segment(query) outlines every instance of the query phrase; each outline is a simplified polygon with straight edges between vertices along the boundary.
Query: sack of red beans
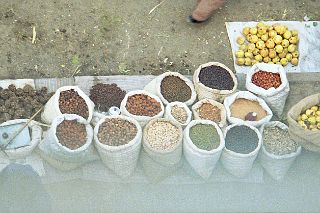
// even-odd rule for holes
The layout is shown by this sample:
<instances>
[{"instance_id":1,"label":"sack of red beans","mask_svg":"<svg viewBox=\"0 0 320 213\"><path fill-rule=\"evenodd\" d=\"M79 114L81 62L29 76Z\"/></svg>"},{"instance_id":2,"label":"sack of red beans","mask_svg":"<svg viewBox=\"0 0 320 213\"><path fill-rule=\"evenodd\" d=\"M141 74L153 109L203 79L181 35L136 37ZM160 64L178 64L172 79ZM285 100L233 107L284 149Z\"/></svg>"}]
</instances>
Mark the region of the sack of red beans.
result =
<instances>
[{"instance_id":1,"label":"sack of red beans","mask_svg":"<svg viewBox=\"0 0 320 213\"><path fill-rule=\"evenodd\" d=\"M255 94L261 98L265 100L268 105L277 116L281 116L283 112L287 97L290 89L285 70L281 65L273 64L258 63L252 66L246 77L246 86L247 90Z\"/></svg>"}]
</instances>

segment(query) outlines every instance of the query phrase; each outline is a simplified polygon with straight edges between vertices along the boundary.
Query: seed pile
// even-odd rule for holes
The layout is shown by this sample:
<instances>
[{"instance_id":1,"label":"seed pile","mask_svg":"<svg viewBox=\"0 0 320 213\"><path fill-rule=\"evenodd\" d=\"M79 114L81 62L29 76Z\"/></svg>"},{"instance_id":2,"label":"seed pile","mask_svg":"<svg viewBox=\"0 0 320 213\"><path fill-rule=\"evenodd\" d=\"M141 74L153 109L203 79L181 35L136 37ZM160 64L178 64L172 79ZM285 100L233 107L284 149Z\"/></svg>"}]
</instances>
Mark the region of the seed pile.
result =
<instances>
[{"instance_id":1,"label":"seed pile","mask_svg":"<svg viewBox=\"0 0 320 213\"><path fill-rule=\"evenodd\" d=\"M225 145L227 149L233 151L237 153L245 154L249 154L257 148L259 139L255 131L249 127L242 125L240 126L235 126L228 130L225 140Z\"/></svg>"},{"instance_id":2,"label":"seed pile","mask_svg":"<svg viewBox=\"0 0 320 213\"><path fill-rule=\"evenodd\" d=\"M263 143L266 150L268 152L275 155L283 155L292 153L296 151L298 147L297 143L290 139L290 137L287 129L282 129L278 127L265 127L263 131Z\"/></svg>"},{"instance_id":3,"label":"seed pile","mask_svg":"<svg viewBox=\"0 0 320 213\"><path fill-rule=\"evenodd\" d=\"M260 71L257 72L253 74L252 79L252 83L258 86L259 87L261 87L266 90L272 87L277 88L281 85L282 82L281 81L280 74L278 73L274 73L260 70Z\"/></svg>"},{"instance_id":4,"label":"seed pile","mask_svg":"<svg viewBox=\"0 0 320 213\"><path fill-rule=\"evenodd\" d=\"M166 100L170 103L175 101L184 102L188 101L191 97L192 92L191 91L190 87L187 85L185 81L180 78L176 76L168 76L162 79L160 87L161 87L161 93Z\"/></svg>"},{"instance_id":5,"label":"seed pile","mask_svg":"<svg viewBox=\"0 0 320 213\"><path fill-rule=\"evenodd\" d=\"M65 120L62 122L57 126L56 135L58 139L60 144L72 150L78 149L79 148L83 146L86 142L86 130L85 125L77 122L78 121L72 120Z\"/></svg>"},{"instance_id":6,"label":"seed pile","mask_svg":"<svg viewBox=\"0 0 320 213\"><path fill-rule=\"evenodd\" d=\"M196 110L198 113L200 118L203 119L210 120L214 122L220 122L221 120L221 111L218 107L213 105L209 103L204 103Z\"/></svg>"},{"instance_id":7,"label":"seed pile","mask_svg":"<svg viewBox=\"0 0 320 213\"><path fill-rule=\"evenodd\" d=\"M7 90L0 87L0 123L13 119L28 118L32 117L50 98L54 93L48 93L46 86L37 91L32 88L34 87L27 85L22 88L16 88L14 84L10 84ZM41 121L40 117L41 113L39 113L35 118L36 121Z\"/></svg>"},{"instance_id":8,"label":"seed pile","mask_svg":"<svg viewBox=\"0 0 320 213\"><path fill-rule=\"evenodd\" d=\"M171 114L174 118L176 120L180 123L183 124L187 121L188 117L186 110L182 107L178 107L177 105L174 105L171 110Z\"/></svg>"},{"instance_id":9,"label":"seed pile","mask_svg":"<svg viewBox=\"0 0 320 213\"><path fill-rule=\"evenodd\" d=\"M220 138L216 129L214 126L207 124L197 124L191 127L189 135L191 140L195 146L196 145L199 149L210 151L219 147L220 143Z\"/></svg>"},{"instance_id":10,"label":"seed pile","mask_svg":"<svg viewBox=\"0 0 320 213\"><path fill-rule=\"evenodd\" d=\"M227 70L219 66L212 65L212 66L205 67L200 70L199 77L199 81L206 86L212 88L212 89L223 90L232 90L234 86L234 83L233 79L230 74Z\"/></svg>"},{"instance_id":11,"label":"seed pile","mask_svg":"<svg viewBox=\"0 0 320 213\"><path fill-rule=\"evenodd\" d=\"M141 116L147 116L152 117L156 115L161 112L161 106L159 102L155 99L147 95L141 94L137 94L128 97L126 105L126 108L131 114Z\"/></svg>"},{"instance_id":12,"label":"seed pile","mask_svg":"<svg viewBox=\"0 0 320 213\"><path fill-rule=\"evenodd\" d=\"M99 130L98 137L100 142L107 145L112 146L119 146L124 145L128 143L132 140L133 140L137 133L137 129L135 125L132 123L126 120L118 118L110 118L112 119L108 119L100 125Z\"/></svg>"},{"instance_id":13,"label":"seed pile","mask_svg":"<svg viewBox=\"0 0 320 213\"><path fill-rule=\"evenodd\" d=\"M246 99L242 98L238 98L232 103L230 107L231 115L233 117L239 118L243 120L245 120L245 118L248 114L249 113L255 112L257 114L257 118L256 120L258 121L262 119L267 116L267 112L263 109L259 103L259 102Z\"/></svg>"},{"instance_id":14,"label":"seed pile","mask_svg":"<svg viewBox=\"0 0 320 213\"><path fill-rule=\"evenodd\" d=\"M90 91L90 98L95 104L97 109L104 112L108 111L110 107L115 106L119 108L120 106L121 101L122 101L126 94L127 93L116 85L118 84L104 84L100 83L93 86L92 87Z\"/></svg>"},{"instance_id":15,"label":"seed pile","mask_svg":"<svg viewBox=\"0 0 320 213\"><path fill-rule=\"evenodd\" d=\"M180 133L178 128L169 122L165 121L158 121L156 122L155 122L151 125L149 127L146 131L146 140L153 149L166 151L164 150L170 150L176 147L179 141L178 142L180 134Z\"/></svg>"},{"instance_id":16,"label":"seed pile","mask_svg":"<svg viewBox=\"0 0 320 213\"><path fill-rule=\"evenodd\" d=\"M81 116L86 119L88 118L89 114L88 107L85 101L74 89L70 89L70 90L63 91L60 93L59 102L59 108L62 114L76 114Z\"/></svg>"}]
</instances>

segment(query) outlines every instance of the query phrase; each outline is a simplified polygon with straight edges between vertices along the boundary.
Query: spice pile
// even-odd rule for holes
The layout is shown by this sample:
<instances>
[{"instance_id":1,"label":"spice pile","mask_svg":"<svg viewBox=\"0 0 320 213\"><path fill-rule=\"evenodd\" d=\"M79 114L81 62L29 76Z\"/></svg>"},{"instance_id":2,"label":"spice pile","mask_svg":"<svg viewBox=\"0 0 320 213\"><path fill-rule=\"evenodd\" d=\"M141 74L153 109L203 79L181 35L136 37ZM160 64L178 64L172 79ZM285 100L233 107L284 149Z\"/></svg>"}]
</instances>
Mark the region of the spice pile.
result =
<instances>
[{"instance_id":1,"label":"spice pile","mask_svg":"<svg viewBox=\"0 0 320 213\"><path fill-rule=\"evenodd\" d=\"M151 148L158 150L162 150L164 151L174 149L177 145L179 141L179 139L180 133L178 128L174 125L167 121L157 121L153 123L152 123L146 131L146 140L149 144Z\"/></svg>"},{"instance_id":2,"label":"spice pile","mask_svg":"<svg viewBox=\"0 0 320 213\"><path fill-rule=\"evenodd\" d=\"M242 98L238 98L230 105L231 116L234 117L244 120L252 120L247 118L250 117L246 115L248 115L256 113L256 118L252 121L258 121L262 119L267 116L267 112L262 108L258 101L254 101Z\"/></svg>"},{"instance_id":3,"label":"spice pile","mask_svg":"<svg viewBox=\"0 0 320 213\"><path fill-rule=\"evenodd\" d=\"M10 120L15 119L19 119L24 118L26 119L32 117L36 112L40 110L43 105L49 100L53 93L47 93L47 89L45 86L38 91L34 90L32 86L28 85L24 86L24 88L16 88L14 84L10 84L7 90L0 87L0 123ZM35 118L36 121L40 121L40 112Z\"/></svg>"},{"instance_id":4,"label":"spice pile","mask_svg":"<svg viewBox=\"0 0 320 213\"><path fill-rule=\"evenodd\" d=\"M128 97L126 105L126 108L128 112L134 115L141 116L147 116L152 117L156 115L161 112L161 104L155 99L147 95L141 94L137 94Z\"/></svg>"},{"instance_id":5,"label":"spice pile","mask_svg":"<svg viewBox=\"0 0 320 213\"><path fill-rule=\"evenodd\" d=\"M283 155L292 153L296 151L298 147L297 143L290 139L289 133L287 129L282 129L278 127L265 127L263 131L263 144L267 152L268 152L275 155Z\"/></svg>"},{"instance_id":6,"label":"spice pile","mask_svg":"<svg viewBox=\"0 0 320 213\"><path fill-rule=\"evenodd\" d=\"M177 76L166 76L166 77L162 79L160 87L162 96L170 103L175 101L184 102L188 101L191 98L192 92L190 88L186 83L186 82L179 77Z\"/></svg>"},{"instance_id":7,"label":"spice pile","mask_svg":"<svg viewBox=\"0 0 320 213\"><path fill-rule=\"evenodd\" d=\"M181 124L183 124L187 121L188 117L188 115L186 111L183 107L179 107L176 105L174 105L171 110L171 114L174 118L177 121Z\"/></svg>"},{"instance_id":8,"label":"spice pile","mask_svg":"<svg viewBox=\"0 0 320 213\"><path fill-rule=\"evenodd\" d=\"M299 125L305 129L308 129L314 131L320 130L320 105L314 105L301 114L298 118L298 121Z\"/></svg>"},{"instance_id":9,"label":"spice pile","mask_svg":"<svg viewBox=\"0 0 320 213\"><path fill-rule=\"evenodd\" d=\"M203 103L200 107L195 110L198 112L199 116L201 119L210 120L214 122L220 122L221 120L221 111L218 107L213 105L209 103Z\"/></svg>"},{"instance_id":10,"label":"spice pile","mask_svg":"<svg viewBox=\"0 0 320 213\"><path fill-rule=\"evenodd\" d=\"M216 129L213 125L205 124L197 124L191 127L189 135L191 140L195 146L196 146L200 149L210 151L219 147L220 143L220 138L218 133Z\"/></svg>"},{"instance_id":11,"label":"spice pile","mask_svg":"<svg viewBox=\"0 0 320 213\"><path fill-rule=\"evenodd\" d=\"M124 145L128 143L135 138L136 134L137 134L137 130L136 126L132 123L126 120L118 118L110 118L112 119L108 119L100 125L98 135L99 141L104 144L111 146L119 146Z\"/></svg>"},{"instance_id":12,"label":"spice pile","mask_svg":"<svg viewBox=\"0 0 320 213\"><path fill-rule=\"evenodd\" d=\"M62 114L76 114L81 116L86 119L89 117L88 107L85 101L74 89L70 89L70 90L63 91L60 93L59 102L59 108Z\"/></svg>"},{"instance_id":13,"label":"spice pile","mask_svg":"<svg viewBox=\"0 0 320 213\"><path fill-rule=\"evenodd\" d=\"M272 87L277 88L281 85L282 82L281 81L280 74L278 73L274 73L260 70L260 71L257 72L253 74L252 79L252 83L259 87L263 88L263 89L267 90Z\"/></svg>"},{"instance_id":14,"label":"spice pile","mask_svg":"<svg viewBox=\"0 0 320 213\"><path fill-rule=\"evenodd\" d=\"M245 154L249 154L250 153L256 149L258 145L259 139L256 132L248 126L241 125L239 126L235 126L228 130L225 140L225 145L227 149L233 151L237 153Z\"/></svg>"},{"instance_id":15,"label":"spice pile","mask_svg":"<svg viewBox=\"0 0 320 213\"><path fill-rule=\"evenodd\" d=\"M57 126L56 135L58 139L60 144L72 150L78 149L79 148L83 146L86 142L86 128L84 124L79 123L75 120L65 120L62 122Z\"/></svg>"},{"instance_id":16,"label":"spice pile","mask_svg":"<svg viewBox=\"0 0 320 213\"><path fill-rule=\"evenodd\" d=\"M222 90L232 90L234 86L234 82L232 77L229 72L225 69L219 66L211 65L212 66L205 67L200 70L199 77L199 81L206 86L213 89Z\"/></svg>"},{"instance_id":17,"label":"spice pile","mask_svg":"<svg viewBox=\"0 0 320 213\"><path fill-rule=\"evenodd\" d=\"M93 86L92 87L90 91L90 99L94 102L97 109L101 111L107 112L108 111L110 107L115 106L119 108L121 102L124 98L126 94L127 93L116 85L118 84L104 84L100 83Z\"/></svg>"}]
</instances>

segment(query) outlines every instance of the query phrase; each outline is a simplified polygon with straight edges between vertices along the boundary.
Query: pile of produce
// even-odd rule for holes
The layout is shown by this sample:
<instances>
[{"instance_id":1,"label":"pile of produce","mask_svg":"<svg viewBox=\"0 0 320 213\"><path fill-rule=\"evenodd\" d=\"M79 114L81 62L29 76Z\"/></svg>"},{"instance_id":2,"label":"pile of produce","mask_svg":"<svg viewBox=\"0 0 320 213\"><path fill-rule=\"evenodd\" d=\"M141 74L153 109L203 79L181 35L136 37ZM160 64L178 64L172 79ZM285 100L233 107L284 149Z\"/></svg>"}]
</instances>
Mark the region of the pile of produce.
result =
<instances>
[{"instance_id":1,"label":"pile of produce","mask_svg":"<svg viewBox=\"0 0 320 213\"><path fill-rule=\"evenodd\" d=\"M230 107L231 115L233 117L241 119L247 121L245 120L252 121L258 121L262 119L267 116L267 113L259 103L258 101L255 101L242 98L238 98L232 103Z\"/></svg>"},{"instance_id":2,"label":"pile of produce","mask_svg":"<svg viewBox=\"0 0 320 213\"><path fill-rule=\"evenodd\" d=\"M129 96L126 104L126 108L128 112L134 115L141 116L147 116L152 117L160 113L161 111L161 104L155 99L147 95L141 94L134 94L136 95Z\"/></svg>"},{"instance_id":3,"label":"pile of produce","mask_svg":"<svg viewBox=\"0 0 320 213\"><path fill-rule=\"evenodd\" d=\"M84 124L79 123L75 120L65 120L62 122L57 126L56 135L58 139L60 144L72 150L78 149L79 148L83 146L86 142L86 136L87 138L86 132L86 128Z\"/></svg>"},{"instance_id":4,"label":"pile of produce","mask_svg":"<svg viewBox=\"0 0 320 213\"><path fill-rule=\"evenodd\" d=\"M209 66L208 66L201 69L199 75L199 81L204 85L212 89L223 90L232 90L234 86L234 82L232 77L228 71L222 67L213 65Z\"/></svg>"},{"instance_id":5,"label":"pile of produce","mask_svg":"<svg viewBox=\"0 0 320 213\"><path fill-rule=\"evenodd\" d=\"M182 124L186 123L187 119L188 119L188 115L186 110L182 107L180 107L176 105L174 105L171 110L171 114L174 118L177 121Z\"/></svg>"},{"instance_id":6,"label":"pile of produce","mask_svg":"<svg viewBox=\"0 0 320 213\"><path fill-rule=\"evenodd\" d=\"M70 89L70 90L63 91L60 93L59 102L59 108L62 114L76 114L81 116L86 119L88 118L89 114L88 107L85 101L74 89Z\"/></svg>"},{"instance_id":7,"label":"pile of produce","mask_svg":"<svg viewBox=\"0 0 320 213\"><path fill-rule=\"evenodd\" d=\"M166 77L162 79L160 87L162 96L170 103L175 101L184 102L188 101L191 97L192 93L191 88L187 85L185 81L177 76L166 76Z\"/></svg>"},{"instance_id":8,"label":"pile of produce","mask_svg":"<svg viewBox=\"0 0 320 213\"><path fill-rule=\"evenodd\" d=\"M281 81L280 74L278 73L274 73L260 70L260 71L257 72L253 74L252 79L252 83L259 87L263 88L263 89L267 90L272 87L277 88L280 86L282 82Z\"/></svg>"},{"instance_id":9,"label":"pile of produce","mask_svg":"<svg viewBox=\"0 0 320 213\"><path fill-rule=\"evenodd\" d=\"M200 107L195 110L198 112L199 116L201 119L210 120L217 123L221 121L221 111L218 107L213 105L209 103L203 103Z\"/></svg>"},{"instance_id":10,"label":"pile of produce","mask_svg":"<svg viewBox=\"0 0 320 213\"><path fill-rule=\"evenodd\" d=\"M219 147L220 143L220 137L216 129L213 125L205 124L197 124L191 127L189 135L191 140L195 146L196 146L200 149L210 151Z\"/></svg>"},{"instance_id":11,"label":"pile of produce","mask_svg":"<svg viewBox=\"0 0 320 213\"><path fill-rule=\"evenodd\" d=\"M313 131L317 131L320 130L320 105L316 105L311 107L301 114L298 118L298 122L304 129L308 129Z\"/></svg>"}]
</instances>

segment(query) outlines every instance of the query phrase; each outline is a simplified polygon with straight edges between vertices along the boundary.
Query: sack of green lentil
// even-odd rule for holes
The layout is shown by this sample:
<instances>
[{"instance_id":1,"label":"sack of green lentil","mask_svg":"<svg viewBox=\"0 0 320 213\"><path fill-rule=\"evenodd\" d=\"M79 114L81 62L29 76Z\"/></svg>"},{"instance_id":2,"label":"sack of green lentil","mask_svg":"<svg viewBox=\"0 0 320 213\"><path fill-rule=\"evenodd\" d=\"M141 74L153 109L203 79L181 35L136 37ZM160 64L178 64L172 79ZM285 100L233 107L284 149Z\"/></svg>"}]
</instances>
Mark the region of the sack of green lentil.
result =
<instances>
[{"instance_id":1,"label":"sack of green lentil","mask_svg":"<svg viewBox=\"0 0 320 213\"><path fill-rule=\"evenodd\" d=\"M166 106L169 103L177 101L182 102L189 106L189 105L193 104L196 99L196 93L192 81L188 79L188 78L177 72L165 72L154 79L147 85L145 86L144 90L148 91L153 94L157 95Z\"/></svg>"},{"instance_id":2,"label":"sack of green lentil","mask_svg":"<svg viewBox=\"0 0 320 213\"><path fill-rule=\"evenodd\" d=\"M228 121L232 124L246 123L246 124L258 127L265 123L270 121L273 115L271 110L263 99L260 98L248 91L240 91L224 99L224 104L226 111Z\"/></svg>"},{"instance_id":3,"label":"sack of green lentil","mask_svg":"<svg viewBox=\"0 0 320 213\"><path fill-rule=\"evenodd\" d=\"M298 143L299 144L306 149L315 152L320 152L320 131L316 129L314 131L307 129L305 129L298 123L299 117L302 114L308 109L320 103L320 93L306 97L292 107L289 111L287 115L287 119L289 126L289 132L291 139Z\"/></svg>"},{"instance_id":4,"label":"sack of green lentil","mask_svg":"<svg viewBox=\"0 0 320 213\"><path fill-rule=\"evenodd\" d=\"M210 177L219 159L223 149L225 145L224 141L224 137L222 132L218 125L212 121L206 120L192 120L184 130L183 148L183 152L185 157L188 162L198 175L205 179Z\"/></svg>"},{"instance_id":5,"label":"sack of green lentil","mask_svg":"<svg viewBox=\"0 0 320 213\"><path fill-rule=\"evenodd\" d=\"M138 121L141 126L145 126L147 122L155 118L160 118L163 116L164 112L164 107L159 97L148 92L143 90L136 90L134 91L128 92L125 97L122 101L120 107L121 114L132 118Z\"/></svg>"},{"instance_id":6,"label":"sack of green lentil","mask_svg":"<svg viewBox=\"0 0 320 213\"><path fill-rule=\"evenodd\" d=\"M269 105L273 112L279 116L281 116L290 90L289 83L287 79L286 72L281 65L273 64L258 63L252 66L252 68L248 72L246 76L246 86L247 90L255 94L259 97L266 101L267 104Z\"/></svg>"},{"instance_id":7,"label":"sack of green lentil","mask_svg":"<svg viewBox=\"0 0 320 213\"><path fill-rule=\"evenodd\" d=\"M94 129L94 134L95 146L104 164L113 171L119 176L123 178L129 177L134 171L136 167L138 160L141 147L142 131L139 123L135 120L129 117L119 115L117 116L107 116L101 119L97 124Z\"/></svg>"},{"instance_id":8,"label":"sack of green lentil","mask_svg":"<svg viewBox=\"0 0 320 213\"><path fill-rule=\"evenodd\" d=\"M76 114L84 118L89 122L91 121L93 114L94 107L94 103L90 99L79 87L75 86L65 86L59 88L46 104L43 112L41 116L42 121L50 125L56 117L62 114Z\"/></svg>"},{"instance_id":9,"label":"sack of green lentil","mask_svg":"<svg viewBox=\"0 0 320 213\"><path fill-rule=\"evenodd\" d=\"M186 104L181 102L172 102L168 104L165 109L165 118L178 122L182 127L184 127L189 124L192 119L192 113Z\"/></svg>"},{"instance_id":10,"label":"sack of green lentil","mask_svg":"<svg viewBox=\"0 0 320 213\"><path fill-rule=\"evenodd\" d=\"M272 121L274 122L269 122L265 124L261 127L261 131L263 142L260 154L259 155L259 159L262 166L268 173L273 179L278 180L282 179L286 174L295 160L297 156L301 153L301 146L298 146L290 137L288 131L288 126L278 121Z\"/></svg>"},{"instance_id":11,"label":"sack of green lentil","mask_svg":"<svg viewBox=\"0 0 320 213\"><path fill-rule=\"evenodd\" d=\"M98 157L94 151L94 148L92 144L93 136L93 130L90 124L83 117L73 114L62 114L54 119L49 130L45 134L44 139L40 143L38 147L38 152L43 159L44 159L55 168L66 171L74 169L84 164L98 159Z\"/></svg>"},{"instance_id":12,"label":"sack of green lentil","mask_svg":"<svg viewBox=\"0 0 320 213\"><path fill-rule=\"evenodd\" d=\"M234 73L227 67L225 65L218 62L211 62L204 64L200 65L198 69L194 73L193 80L198 97L199 100L206 98L215 100L219 102L223 102L224 98L230 95L236 91L238 84L237 79Z\"/></svg>"},{"instance_id":13,"label":"sack of green lentil","mask_svg":"<svg viewBox=\"0 0 320 213\"><path fill-rule=\"evenodd\" d=\"M244 124L234 124L227 127L225 133L224 132L225 138L225 147L222 153L221 160L222 164L227 171L233 175L241 178L246 176L251 170L254 162L258 154L261 147L262 141L261 134L258 129L252 126L242 123Z\"/></svg>"}]
</instances>

